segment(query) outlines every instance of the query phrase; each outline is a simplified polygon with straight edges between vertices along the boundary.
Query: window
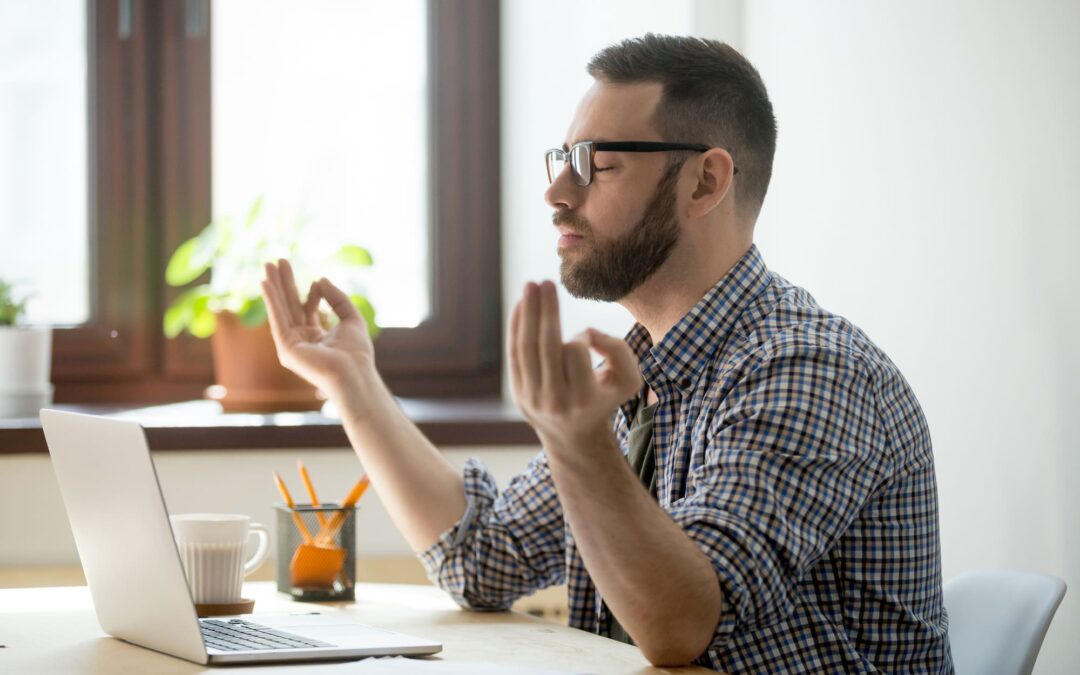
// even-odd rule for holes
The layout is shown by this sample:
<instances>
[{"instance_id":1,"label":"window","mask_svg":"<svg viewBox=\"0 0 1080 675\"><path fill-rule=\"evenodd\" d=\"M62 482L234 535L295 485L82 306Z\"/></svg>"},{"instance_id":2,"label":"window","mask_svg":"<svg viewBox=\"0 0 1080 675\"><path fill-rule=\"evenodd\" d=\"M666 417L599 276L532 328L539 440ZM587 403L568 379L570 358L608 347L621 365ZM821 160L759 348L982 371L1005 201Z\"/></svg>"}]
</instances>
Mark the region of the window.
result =
<instances>
[{"instance_id":1,"label":"window","mask_svg":"<svg viewBox=\"0 0 1080 675\"><path fill-rule=\"evenodd\" d=\"M89 249L87 235L87 118L84 112L87 86L86 6L82 0L52 0L45 2L11 2L0 4L0 157L6 158L0 164L0 278L37 292L29 307L29 322L68 325L84 323L89 317Z\"/></svg>"},{"instance_id":2,"label":"window","mask_svg":"<svg viewBox=\"0 0 1080 675\"><path fill-rule=\"evenodd\" d=\"M165 401L199 397L212 378L209 343L186 336L166 341L161 330L162 312L177 292L163 283L164 262L180 242L199 231L218 208L227 209L256 188L242 184L236 158L251 151L235 145L241 135L235 120L249 114L241 100L218 91L219 84L258 74L259 58L231 65L218 40L240 39L243 31L281 31L253 19L285 7L247 0L162 2L143 0L52 0L47 9L30 2L14 3L49 18L49 28L30 28L34 35L68 31L85 21L85 65L80 67L70 36L57 38L68 58L65 72L52 75L53 96L67 96L67 111L83 109L66 122L74 151L67 161L77 169L83 152L85 173L70 170L63 205L36 198L51 208L79 209L79 185L85 188L86 218L63 218L71 233L33 233L35 243L62 250L71 260L51 255L34 260L46 279L85 278L63 284L87 300L56 313L53 377L59 401ZM342 78L350 71L382 95L370 103L381 108L340 141L351 151L370 143L369 163L358 164L356 151L320 177L329 181L324 194L374 200L372 204L327 201L332 220L360 226L398 212L413 225L409 233L357 231L356 239L411 279L401 300L371 288L372 300L387 304L379 319L390 324L375 342L380 370L396 394L406 396L498 395L500 336L499 245L498 0L416 0L416 4L386 2L405 12L394 29L424 37L426 49L395 55L393 45L380 45L381 58L367 73L342 61L362 57L348 44L327 48L320 58ZM388 158L386 137L376 129L389 111L419 129ZM361 37L387 19L368 3L336 3L345 12L367 12L353 31ZM348 101L358 86L330 77L317 82L326 101ZM425 95L401 106L402 91L387 91L388 83L422 88ZM289 3L318 19L320 3ZM85 67L85 93L79 93L76 72ZM86 141L75 138L80 116ZM0 86L10 87L7 69ZM4 173L4 189L15 189Z\"/></svg>"}]
</instances>

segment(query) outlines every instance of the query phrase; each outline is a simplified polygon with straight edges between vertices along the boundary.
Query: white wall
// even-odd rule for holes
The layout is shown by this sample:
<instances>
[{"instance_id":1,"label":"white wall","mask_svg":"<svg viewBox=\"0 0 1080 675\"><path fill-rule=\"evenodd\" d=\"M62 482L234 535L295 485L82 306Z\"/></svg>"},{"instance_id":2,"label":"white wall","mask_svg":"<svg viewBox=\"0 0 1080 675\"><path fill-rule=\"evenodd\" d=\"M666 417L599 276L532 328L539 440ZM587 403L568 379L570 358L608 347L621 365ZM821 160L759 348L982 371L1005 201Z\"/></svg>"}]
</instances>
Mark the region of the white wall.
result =
<instances>
[{"instance_id":1,"label":"white wall","mask_svg":"<svg viewBox=\"0 0 1080 675\"><path fill-rule=\"evenodd\" d=\"M945 578L971 568L998 566L1037 570L1062 576L1072 586L1047 637L1037 672L1074 672L1080 656L1080 530L1080 442L1075 421L1080 404L1080 267L1073 259L1080 250L1077 185L1080 180L1080 4L1042 0L1023 2L791 2L755 0L744 4L744 52L758 66L772 97L780 127L773 183L757 229L757 240L770 267L810 290L822 304L861 325L899 364L924 406L933 435L938 471Z\"/></svg>"}]
</instances>

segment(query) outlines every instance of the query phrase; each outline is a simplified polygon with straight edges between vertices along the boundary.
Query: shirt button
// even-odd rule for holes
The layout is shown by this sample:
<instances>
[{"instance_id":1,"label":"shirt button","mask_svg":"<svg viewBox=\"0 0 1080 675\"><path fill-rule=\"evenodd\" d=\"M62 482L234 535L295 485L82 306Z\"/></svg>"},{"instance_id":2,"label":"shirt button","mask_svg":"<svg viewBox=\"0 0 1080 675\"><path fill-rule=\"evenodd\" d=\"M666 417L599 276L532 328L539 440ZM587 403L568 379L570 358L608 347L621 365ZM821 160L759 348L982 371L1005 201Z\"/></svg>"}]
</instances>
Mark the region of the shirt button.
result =
<instances>
[{"instance_id":1,"label":"shirt button","mask_svg":"<svg viewBox=\"0 0 1080 675\"><path fill-rule=\"evenodd\" d=\"M691 380L688 378L684 378L679 381L680 388L685 389L689 389L692 384Z\"/></svg>"}]
</instances>

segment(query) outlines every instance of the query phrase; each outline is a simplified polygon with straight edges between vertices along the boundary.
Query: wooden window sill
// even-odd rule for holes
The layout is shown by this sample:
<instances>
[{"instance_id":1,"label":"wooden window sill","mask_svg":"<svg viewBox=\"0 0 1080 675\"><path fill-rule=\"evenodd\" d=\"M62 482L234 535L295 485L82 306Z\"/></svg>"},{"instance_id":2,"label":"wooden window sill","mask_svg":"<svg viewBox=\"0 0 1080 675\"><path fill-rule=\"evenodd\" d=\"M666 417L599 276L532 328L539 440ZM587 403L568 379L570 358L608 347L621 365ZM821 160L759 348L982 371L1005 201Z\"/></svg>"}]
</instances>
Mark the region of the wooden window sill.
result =
<instances>
[{"instance_id":1,"label":"wooden window sill","mask_svg":"<svg viewBox=\"0 0 1080 675\"><path fill-rule=\"evenodd\" d=\"M142 408L127 408L118 406L56 405L57 409L94 414L114 415L138 421L144 426L151 450L242 450L304 447L309 448L349 447L349 442L338 418L320 413L226 414L214 401L190 401ZM488 446L537 445L539 441L533 431L514 408L497 399L439 401L416 399L398 399L401 407L433 444L440 446ZM48 448L38 418L14 419L0 419L0 454L46 453Z\"/></svg>"}]
</instances>

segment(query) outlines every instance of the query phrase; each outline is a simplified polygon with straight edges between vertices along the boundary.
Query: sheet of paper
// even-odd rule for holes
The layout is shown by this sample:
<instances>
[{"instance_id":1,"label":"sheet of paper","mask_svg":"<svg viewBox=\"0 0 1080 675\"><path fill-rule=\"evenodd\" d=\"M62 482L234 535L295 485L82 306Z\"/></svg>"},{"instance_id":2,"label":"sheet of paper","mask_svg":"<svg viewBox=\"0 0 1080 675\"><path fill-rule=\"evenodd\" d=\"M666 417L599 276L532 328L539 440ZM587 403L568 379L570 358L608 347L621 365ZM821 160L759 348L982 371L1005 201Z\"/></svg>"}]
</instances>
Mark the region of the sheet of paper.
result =
<instances>
[{"instance_id":1,"label":"sheet of paper","mask_svg":"<svg viewBox=\"0 0 1080 675\"><path fill-rule=\"evenodd\" d=\"M576 675L568 671L558 671L545 668L535 668L526 666L459 661L452 661L398 657L384 657L380 658L368 658L358 661L340 664L335 668L342 673L347 673L401 675L505 675L509 672L519 675Z\"/></svg>"}]
</instances>

